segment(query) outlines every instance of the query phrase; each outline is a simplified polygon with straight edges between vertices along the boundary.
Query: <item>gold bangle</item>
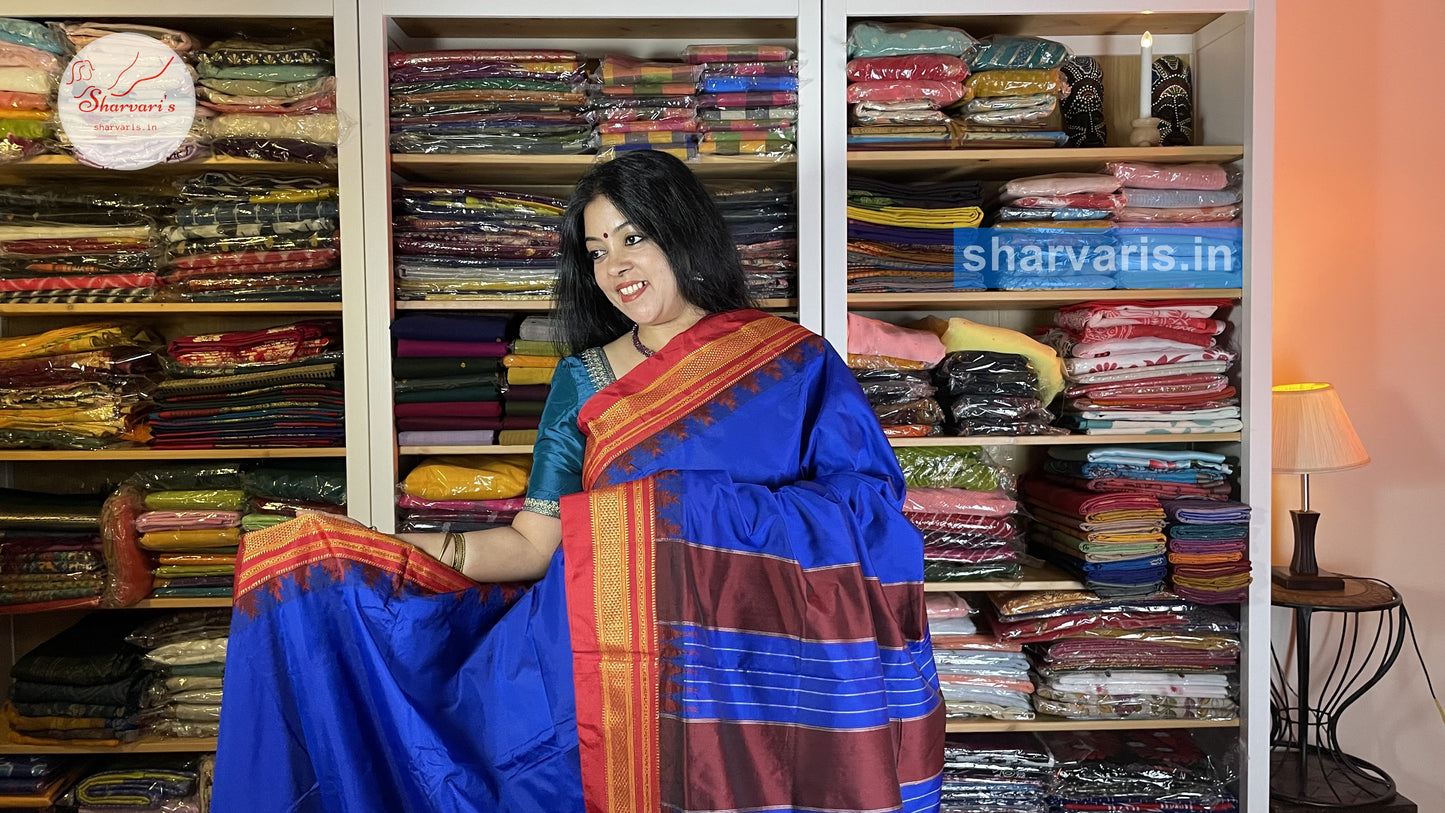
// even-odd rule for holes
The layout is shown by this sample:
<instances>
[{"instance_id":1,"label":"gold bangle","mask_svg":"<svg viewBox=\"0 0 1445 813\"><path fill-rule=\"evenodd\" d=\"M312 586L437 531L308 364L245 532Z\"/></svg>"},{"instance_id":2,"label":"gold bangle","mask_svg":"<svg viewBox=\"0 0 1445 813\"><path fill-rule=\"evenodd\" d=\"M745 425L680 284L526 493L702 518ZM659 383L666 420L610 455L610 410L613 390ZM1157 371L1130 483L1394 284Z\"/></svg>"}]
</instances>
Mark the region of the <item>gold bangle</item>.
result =
<instances>
[{"instance_id":1,"label":"gold bangle","mask_svg":"<svg viewBox=\"0 0 1445 813\"><path fill-rule=\"evenodd\" d=\"M452 533L445 533L443 543L435 557L439 561L445 561L446 559L448 547L452 542Z\"/></svg>"},{"instance_id":2,"label":"gold bangle","mask_svg":"<svg viewBox=\"0 0 1445 813\"><path fill-rule=\"evenodd\" d=\"M455 571L460 572L465 559L465 546L466 542L464 534L457 532L448 532L447 539L453 543L451 561L450 565Z\"/></svg>"}]
</instances>

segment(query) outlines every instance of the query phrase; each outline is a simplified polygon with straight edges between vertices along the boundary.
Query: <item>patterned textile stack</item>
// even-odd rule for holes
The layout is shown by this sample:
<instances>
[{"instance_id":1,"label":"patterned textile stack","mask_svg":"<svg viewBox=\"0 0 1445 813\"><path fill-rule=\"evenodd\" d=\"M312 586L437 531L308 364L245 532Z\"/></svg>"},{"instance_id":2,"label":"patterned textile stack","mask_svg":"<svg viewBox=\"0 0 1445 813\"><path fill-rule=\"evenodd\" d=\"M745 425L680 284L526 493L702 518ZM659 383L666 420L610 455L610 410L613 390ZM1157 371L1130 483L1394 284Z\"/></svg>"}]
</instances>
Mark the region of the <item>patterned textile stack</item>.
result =
<instances>
[{"instance_id":1,"label":"patterned textile stack","mask_svg":"<svg viewBox=\"0 0 1445 813\"><path fill-rule=\"evenodd\" d=\"M1039 735L1057 760L1057 771L1049 800L1055 813L1119 813L1148 810L1176 813L1236 813L1239 803L1228 789L1227 778L1186 730L1154 730L1150 731L1079 731L1051 732Z\"/></svg>"},{"instance_id":2,"label":"patterned textile stack","mask_svg":"<svg viewBox=\"0 0 1445 813\"><path fill-rule=\"evenodd\" d=\"M14 18L0 18L0 163L19 160L47 151L47 142L54 134L51 122L55 112L52 102L63 66L64 48L55 32L42 23Z\"/></svg>"},{"instance_id":3,"label":"patterned textile stack","mask_svg":"<svg viewBox=\"0 0 1445 813\"><path fill-rule=\"evenodd\" d=\"M541 368L525 371L518 368L516 382L511 381L512 371L508 371L508 380L504 385L503 393L506 403L505 416L520 417L536 416L539 420L550 391L551 375ZM526 316L519 325L517 338L513 341L511 347L514 354L553 358L571 353L560 338L560 325L555 317L535 314ZM498 445L529 445L535 442L538 428L523 429L505 426L497 434ZM542 383L519 383L538 378L546 374L547 381Z\"/></svg>"},{"instance_id":4,"label":"patterned textile stack","mask_svg":"<svg viewBox=\"0 0 1445 813\"><path fill-rule=\"evenodd\" d=\"M1161 501L1170 521L1168 528L1170 575L1173 590L1182 597L1201 604L1216 604L1246 601L1251 578L1248 548L1250 506L1236 501L1209 502L1193 499L1174 499Z\"/></svg>"},{"instance_id":5,"label":"patterned textile stack","mask_svg":"<svg viewBox=\"0 0 1445 813\"><path fill-rule=\"evenodd\" d=\"M102 189L58 189L35 186L0 187L0 299L0 303L33 304L137 302L152 298L159 283L156 273L156 221L167 214L173 203L160 195L141 195Z\"/></svg>"},{"instance_id":6,"label":"patterned textile stack","mask_svg":"<svg viewBox=\"0 0 1445 813\"><path fill-rule=\"evenodd\" d=\"M0 438L0 447L92 450L134 442L145 436L139 424L146 402L147 391L159 374L158 358L148 349L157 339L144 328L128 323L89 323L58 328L44 333L0 339Z\"/></svg>"},{"instance_id":7,"label":"patterned textile stack","mask_svg":"<svg viewBox=\"0 0 1445 813\"><path fill-rule=\"evenodd\" d=\"M949 417L949 433L962 436L983 435L1036 435L1065 434L1066 430L1050 426L1053 416L1038 399L1039 379L1025 356L1019 354L970 350L948 353L933 372L933 379L938 391L936 396Z\"/></svg>"},{"instance_id":8,"label":"patterned textile stack","mask_svg":"<svg viewBox=\"0 0 1445 813\"><path fill-rule=\"evenodd\" d=\"M936 336L926 331L905 328L850 313L848 317L848 364L864 391L887 437L919 437L939 434L944 420L943 408L932 398L935 388L929 382L930 372L944 356L943 346Z\"/></svg>"},{"instance_id":9,"label":"patterned textile stack","mask_svg":"<svg viewBox=\"0 0 1445 813\"><path fill-rule=\"evenodd\" d=\"M242 517L247 505L242 474L233 469L197 481L185 476L170 476L166 473L152 473L146 478L151 489L141 499L140 510L135 518L136 545L151 555L155 563L151 595L155 597L182 598L222 597L231 595L237 549L242 533Z\"/></svg>"},{"instance_id":10,"label":"patterned textile stack","mask_svg":"<svg viewBox=\"0 0 1445 813\"><path fill-rule=\"evenodd\" d=\"M1031 553L1054 563L1084 581L1086 588L1113 598L1147 596L1163 589L1166 571L1164 524L1166 516L1155 496L1137 493L1102 493L1061 486L1033 474L1022 479L1019 490L1033 517L1028 534Z\"/></svg>"},{"instance_id":11,"label":"patterned textile stack","mask_svg":"<svg viewBox=\"0 0 1445 813\"><path fill-rule=\"evenodd\" d=\"M949 720L983 717L1008 720L1028 720L1034 717L1030 696L1034 689L1028 674L1029 665L1020 645L998 641L983 620L969 617L974 610L963 596L953 593L930 593L927 598L927 614L940 686Z\"/></svg>"},{"instance_id":12,"label":"patterned textile stack","mask_svg":"<svg viewBox=\"0 0 1445 813\"><path fill-rule=\"evenodd\" d=\"M426 458L408 474L399 489L398 532L464 532L508 525L522 509L532 462L531 455L487 455L483 456L451 456Z\"/></svg>"},{"instance_id":13,"label":"patterned textile stack","mask_svg":"<svg viewBox=\"0 0 1445 813\"><path fill-rule=\"evenodd\" d=\"M936 26L861 22L851 28L848 39L847 100L851 106L848 149L933 149L954 147L959 126L941 109L972 97L963 83L968 73L966 58L976 50L977 42L962 30Z\"/></svg>"},{"instance_id":14,"label":"patterned textile stack","mask_svg":"<svg viewBox=\"0 0 1445 813\"><path fill-rule=\"evenodd\" d=\"M158 40L169 48L184 61L193 79L196 52L203 42L189 33L178 30L134 23L93 20L89 21L50 23L51 27L60 33L67 42L70 53L75 53L97 40L116 33L134 33ZM208 88L198 83L195 87L197 103L191 129L182 141L163 163L176 163L204 157L207 153L206 143L210 136L210 123L216 114L206 106ZM85 165L97 166L75 150L64 129L56 129L56 138L62 149L71 153L78 162ZM115 151L128 145L118 140L109 143L108 161L120 157ZM138 138L135 142L137 151L146 148L145 141Z\"/></svg>"},{"instance_id":15,"label":"patterned textile stack","mask_svg":"<svg viewBox=\"0 0 1445 813\"><path fill-rule=\"evenodd\" d=\"M139 623L128 613L92 613L21 657L11 669L10 701L4 709L10 743L30 745L117 745L138 735L136 716L148 674L141 667L140 650L124 639Z\"/></svg>"},{"instance_id":16,"label":"patterned textile stack","mask_svg":"<svg viewBox=\"0 0 1445 813\"><path fill-rule=\"evenodd\" d=\"M580 55L569 50L455 50L406 53L397 51L389 55L391 150L396 153L458 154L579 154L595 148L592 123L583 86L587 77Z\"/></svg>"},{"instance_id":17,"label":"patterned textile stack","mask_svg":"<svg viewBox=\"0 0 1445 813\"><path fill-rule=\"evenodd\" d=\"M954 488L930 488L908 487L903 504L904 515L923 533L925 577L930 581L963 581L979 579L1017 579L1022 577L1018 551L1023 547L1016 516L1019 506L1003 491L976 491Z\"/></svg>"},{"instance_id":18,"label":"patterned textile stack","mask_svg":"<svg viewBox=\"0 0 1445 813\"><path fill-rule=\"evenodd\" d=\"M0 488L0 614L45 611L98 605L104 588L107 569L99 533L102 498L88 495L61 495Z\"/></svg>"},{"instance_id":19,"label":"patterned textile stack","mask_svg":"<svg viewBox=\"0 0 1445 813\"><path fill-rule=\"evenodd\" d=\"M82 758L56 755L30 756L0 756L0 805L11 809L24 808L37 797L54 798L75 780Z\"/></svg>"},{"instance_id":20,"label":"patterned textile stack","mask_svg":"<svg viewBox=\"0 0 1445 813\"><path fill-rule=\"evenodd\" d=\"M334 66L325 44L315 40L271 43L240 39L218 40L196 54L198 107L203 106L220 114L210 121L211 150L218 155L284 162L334 163L339 134L335 103Z\"/></svg>"},{"instance_id":21,"label":"patterned textile stack","mask_svg":"<svg viewBox=\"0 0 1445 813\"><path fill-rule=\"evenodd\" d=\"M599 154L610 155L609 151L656 150L666 152L682 160L689 160L698 154L697 122L694 112L696 91L702 72L701 66L677 61L646 61L625 55L609 54L601 58L592 104L600 119L598 138ZM688 110L687 115L660 112L670 109Z\"/></svg>"},{"instance_id":22,"label":"patterned textile stack","mask_svg":"<svg viewBox=\"0 0 1445 813\"><path fill-rule=\"evenodd\" d=\"M983 289L985 282L983 275L955 263L956 229L980 226L983 216L982 186L978 181L897 183L860 176L850 176L848 194L848 289L849 293L910 292Z\"/></svg>"},{"instance_id":23,"label":"patterned textile stack","mask_svg":"<svg viewBox=\"0 0 1445 813\"><path fill-rule=\"evenodd\" d=\"M143 699L143 709L137 718L145 733L171 737L214 737L218 735L225 663L231 616L230 608L179 612L158 617L146 623L127 636L128 641L144 650L144 664L151 676Z\"/></svg>"},{"instance_id":24,"label":"patterned textile stack","mask_svg":"<svg viewBox=\"0 0 1445 813\"><path fill-rule=\"evenodd\" d=\"M990 619L1001 642L1024 644L1034 668L1034 706L1038 713L1074 719L1233 719L1237 714L1238 621L1220 609L1198 606L1166 593L1143 599L1103 599L1093 593L1056 591L1035 593L990 593Z\"/></svg>"},{"instance_id":25,"label":"patterned textile stack","mask_svg":"<svg viewBox=\"0 0 1445 813\"><path fill-rule=\"evenodd\" d=\"M396 344L393 368L396 427L400 446L464 446L493 444L496 431L503 427L499 371L509 346L502 340L506 330L507 317L483 315L456 317L409 313L393 322L391 331Z\"/></svg>"},{"instance_id":26,"label":"patterned textile stack","mask_svg":"<svg viewBox=\"0 0 1445 813\"><path fill-rule=\"evenodd\" d=\"M949 735L945 743L944 771L940 813L976 813L983 810L992 813L1049 813L1048 791L1053 783L1055 760L1034 734L1014 732Z\"/></svg>"},{"instance_id":27,"label":"patterned textile stack","mask_svg":"<svg viewBox=\"0 0 1445 813\"><path fill-rule=\"evenodd\" d=\"M682 53L684 62L701 66L697 100L698 130L702 132L698 146L699 154L784 156L794 152L798 73L798 64L789 48L773 45L721 44L688 46Z\"/></svg>"},{"instance_id":28,"label":"patterned textile stack","mask_svg":"<svg viewBox=\"0 0 1445 813\"><path fill-rule=\"evenodd\" d=\"M1218 500L1227 500L1233 489L1227 478L1233 470L1223 455L1203 451L1133 446L1100 446L1079 448L1051 447L1042 469L1048 480L1062 486L1096 492L1126 492L1150 495L1162 500L1176 498Z\"/></svg>"},{"instance_id":29,"label":"patterned textile stack","mask_svg":"<svg viewBox=\"0 0 1445 813\"><path fill-rule=\"evenodd\" d=\"M708 183L708 190L727 224L740 258L750 294L756 298L788 298L796 295L798 254L796 204L792 188L781 185L739 181Z\"/></svg>"},{"instance_id":30,"label":"patterned textile stack","mask_svg":"<svg viewBox=\"0 0 1445 813\"><path fill-rule=\"evenodd\" d=\"M969 75L966 85L968 96L953 112L955 120L962 125L961 147L1048 147L1065 145L1069 139L1063 131L1059 102L1063 89L1058 69L1070 55L1067 47L1060 43L1035 37L997 35L985 38L967 58Z\"/></svg>"},{"instance_id":31,"label":"patterned textile stack","mask_svg":"<svg viewBox=\"0 0 1445 813\"><path fill-rule=\"evenodd\" d=\"M1237 354L1221 346L1219 338L1228 325L1216 317L1220 308L1230 305L1225 299L1152 303L1092 302L1062 308L1054 317L1056 327L1041 337L1065 358L1069 384L1063 411L1063 424L1087 434L1202 434L1241 431L1239 400L1227 374Z\"/></svg>"},{"instance_id":32,"label":"patterned textile stack","mask_svg":"<svg viewBox=\"0 0 1445 813\"><path fill-rule=\"evenodd\" d=\"M128 756L107 761L87 774L67 796L67 800L73 800L76 813L151 813L158 810L167 813L206 813L209 809L209 766L214 764L214 756L168 755Z\"/></svg>"},{"instance_id":33,"label":"patterned textile stack","mask_svg":"<svg viewBox=\"0 0 1445 813\"><path fill-rule=\"evenodd\" d=\"M1113 288L1113 263L1108 261L1115 249L1112 222L1115 213L1123 204L1118 180L1109 174L1062 173L1009 180L999 190L999 207L991 211L992 232L984 232L992 239L978 245L979 257L988 259L985 277L990 288L1004 290Z\"/></svg>"},{"instance_id":34,"label":"patterned textile stack","mask_svg":"<svg viewBox=\"0 0 1445 813\"><path fill-rule=\"evenodd\" d=\"M1122 256L1115 278L1117 288L1237 288L1243 285L1243 236L1241 216L1242 189L1236 171L1216 164L1163 165L1134 162L1107 163L1107 168L1122 184L1126 205L1115 214L1116 236L1120 243L1147 246L1149 251Z\"/></svg>"},{"instance_id":35,"label":"patterned textile stack","mask_svg":"<svg viewBox=\"0 0 1445 813\"><path fill-rule=\"evenodd\" d=\"M532 298L551 296L555 289L560 224L565 201L545 196L472 187L401 185L393 190L393 249L397 299L408 300L439 300Z\"/></svg>"},{"instance_id":36,"label":"patterned textile stack","mask_svg":"<svg viewBox=\"0 0 1445 813\"><path fill-rule=\"evenodd\" d=\"M340 323L322 320L299 322L266 329L179 337L169 343L167 364L171 377L155 389L155 407L148 420L154 448L241 448L283 446L338 446L344 439L344 396L341 378Z\"/></svg>"},{"instance_id":37,"label":"patterned textile stack","mask_svg":"<svg viewBox=\"0 0 1445 813\"><path fill-rule=\"evenodd\" d=\"M169 239L165 295L170 298L194 301L341 301L339 212L336 181L310 178L285 178L212 172L178 182L180 206L165 236Z\"/></svg>"}]
</instances>

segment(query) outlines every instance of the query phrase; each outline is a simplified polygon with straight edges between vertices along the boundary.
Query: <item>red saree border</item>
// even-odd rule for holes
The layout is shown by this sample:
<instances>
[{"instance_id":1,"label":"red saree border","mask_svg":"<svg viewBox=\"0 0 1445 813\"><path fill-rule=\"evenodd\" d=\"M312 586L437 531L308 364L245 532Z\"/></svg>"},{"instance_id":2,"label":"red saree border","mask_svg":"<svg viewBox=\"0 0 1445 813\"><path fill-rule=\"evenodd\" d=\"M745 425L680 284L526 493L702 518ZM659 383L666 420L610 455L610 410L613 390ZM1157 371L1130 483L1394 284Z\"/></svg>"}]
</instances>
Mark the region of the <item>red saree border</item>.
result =
<instances>
[{"instance_id":1,"label":"red saree border","mask_svg":"<svg viewBox=\"0 0 1445 813\"><path fill-rule=\"evenodd\" d=\"M656 498L654 478L649 478L564 497L563 536L570 627L574 654L574 673L583 791L589 813L628 813L660 810L660 766L658 718L661 693L656 592Z\"/></svg>"},{"instance_id":2,"label":"red saree border","mask_svg":"<svg viewBox=\"0 0 1445 813\"><path fill-rule=\"evenodd\" d=\"M583 474L584 487L590 488L613 461L648 438L703 407L790 348L814 334L806 328L759 311L747 310L713 315L702 320L614 384L593 396L584 406L578 419L589 439Z\"/></svg>"},{"instance_id":3,"label":"red saree border","mask_svg":"<svg viewBox=\"0 0 1445 813\"><path fill-rule=\"evenodd\" d=\"M245 534L238 551L234 587L235 601L266 584L306 567L328 560L343 560L365 565L399 577L402 583L426 593L450 593L475 587L476 583L409 545L389 536L334 516L322 514L309 514L274 526Z\"/></svg>"}]
</instances>

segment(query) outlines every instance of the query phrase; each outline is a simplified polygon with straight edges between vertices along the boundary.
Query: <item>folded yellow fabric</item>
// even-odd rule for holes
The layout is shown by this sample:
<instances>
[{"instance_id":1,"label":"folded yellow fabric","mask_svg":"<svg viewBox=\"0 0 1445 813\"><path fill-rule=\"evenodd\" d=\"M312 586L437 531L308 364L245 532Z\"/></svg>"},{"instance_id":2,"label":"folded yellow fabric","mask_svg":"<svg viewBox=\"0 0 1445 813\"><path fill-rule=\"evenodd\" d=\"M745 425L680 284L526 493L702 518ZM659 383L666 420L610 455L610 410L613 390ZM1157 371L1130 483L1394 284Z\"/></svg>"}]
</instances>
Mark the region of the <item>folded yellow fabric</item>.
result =
<instances>
[{"instance_id":1,"label":"folded yellow fabric","mask_svg":"<svg viewBox=\"0 0 1445 813\"><path fill-rule=\"evenodd\" d=\"M521 496L525 494L532 463L531 455L477 455L473 456L444 456L427 458L407 475L402 485L403 491L411 496L431 500L471 500L504 499Z\"/></svg>"},{"instance_id":2,"label":"folded yellow fabric","mask_svg":"<svg viewBox=\"0 0 1445 813\"><path fill-rule=\"evenodd\" d=\"M551 381L556 369L555 367L516 367L506 369L507 382L511 385L537 385L541 384L550 385Z\"/></svg>"},{"instance_id":3,"label":"folded yellow fabric","mask_svg":"<svg viewBox=\"0 0 1445 813\"><path fill-rule=\"evenodd\" d=\"M930 316L915 322L912 326L929 330L939 336L948 352L975 350L1015 354L1025 356L1039 377L1039 400L1046 406L1064 389L1063 363L1054 349L1014 330L981 324L957 317L946 320Z\"/></svg>"},{"instance_id":4,"label":"folded yellow fabric","mask_svg":"<svg viewBox=\"0 0 1445 813\"><path fill-rule=\"evenodd\" d=\"M555 356L543 355L507 354L503 359L503 366L510 368L524 367L529 368L555 368L560 361L560 357Z\"/></svg>"},{"instance_id":5,"label":"folded yellow fabric","mask_svg":"<svg viewBox=\"0 0 1445 813\"><path fill-rule=\"evenodd\" d=\"M922 228L945 228L978 227L983 221L983 210L979 207L967 207L940 209L927 209L903 207L889 207L882 210L847 206L848 219L881 225Z\"/></svg>"},{"instance_id":6,"label":"folded yellow fabric","mask_svg":"<svg viewBox=\"0 0 1445 813\"><path fill-rule=\"evenodd\" d=\"M21 336L0 340L0 360L14 360L80 352L124 345L142 345L156 342L156 337L137 325L118 323L88 323L59 328L38 334ZM0 240L9 239L18 240L30 235L15 234L16 229L10 229L0 236ZM79 237L89 236L83 232Z\"/></svg>"},{"instance_id":7,"label":"folded yellow fabric","mask_svg":"<svg viewBox=\"0 0 1445 813\"><path fill-rule=\"evenodd\" d=\"M149 510L181 510L204 509L236 511L245 504L246 497L244 491L229 489L215 490L173 490L152 492L145 497L144 506Z\"/></svg>"},{"instance_id":8,"label":"folded yellow fabric","mask_svg":"<svg viewBox=\"0 0 1445 813\"><path fill-rule=\"evenodd\" d=\"M215 528L152 532L141 535L138 542L141 547L150 550L164 551L235 547L239 544L240 528Z\"/></svg>"}]
</instances>

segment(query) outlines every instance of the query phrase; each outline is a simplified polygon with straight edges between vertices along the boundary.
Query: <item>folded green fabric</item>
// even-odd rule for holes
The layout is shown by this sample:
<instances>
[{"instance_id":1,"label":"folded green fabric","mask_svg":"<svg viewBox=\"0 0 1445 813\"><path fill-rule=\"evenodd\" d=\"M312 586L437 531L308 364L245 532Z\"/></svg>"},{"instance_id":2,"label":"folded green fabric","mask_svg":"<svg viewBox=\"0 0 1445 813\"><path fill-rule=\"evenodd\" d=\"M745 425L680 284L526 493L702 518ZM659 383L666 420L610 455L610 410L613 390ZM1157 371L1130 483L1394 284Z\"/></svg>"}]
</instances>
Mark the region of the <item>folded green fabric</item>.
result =
<instances>
[{"instance_id":1,"label":"folded green fabric","mask_svg":"<svg viewBox=\"0 0 1445 813\"><path fill-rule=\"evenodd\" d=\"M152 492L145 497L145 507L149 510L239 510L245 503L245 494L242 490L222 489L211 490L185 490Z\"/></svg>"},{"instance_id":2,"label":"folded green fabric","mask_svg":"<svg viewBox=\"0 0 1445 813\"><path fill-rule=\"evenodd\" d=\"M479 385L476 386L434 390L421 390L410 392L400 392L395 395L395 404L448 402L457 401L499 401L500 394L496 385Z\"/></svg>"}]
</instances>

